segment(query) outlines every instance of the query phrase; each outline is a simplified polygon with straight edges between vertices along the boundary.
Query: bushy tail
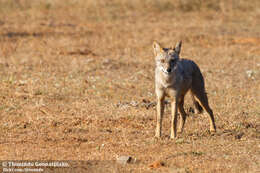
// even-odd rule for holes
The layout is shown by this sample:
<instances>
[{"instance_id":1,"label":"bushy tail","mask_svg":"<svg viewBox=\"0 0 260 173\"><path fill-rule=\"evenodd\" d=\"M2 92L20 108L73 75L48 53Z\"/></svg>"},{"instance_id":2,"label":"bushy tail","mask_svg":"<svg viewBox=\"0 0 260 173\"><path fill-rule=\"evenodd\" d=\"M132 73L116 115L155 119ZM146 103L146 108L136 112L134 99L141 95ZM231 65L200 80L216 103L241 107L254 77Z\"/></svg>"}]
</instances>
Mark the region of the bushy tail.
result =
<instances>
[{"instance_id":1,"label":"bushy tail","mask_svg":"<svg viewBox=\"0 0 260 173\"><path fill-rule=\"evenodd\" d=\"M196 110L196 114L197 113L199 114L203 112L203 108L202 107L199 103L195 98L193 93L191 91L191 94L192 100Z\"/></svg>"},{"instance_id":2,"label":"bushy tail","mask_svg":"<svg viewBox=\"0 0 260 173\"><path fill-rule=\"evenodd\" d=\"M205 88L204 79L200 70L198 66L193 62L193 71L192 82L191 93L193 102L197 111L197 113L202 113L203 111L203 109L199 102L195 99L195 97L200 101L208 102L206 93Z\"/></svg>"}]
</instances>

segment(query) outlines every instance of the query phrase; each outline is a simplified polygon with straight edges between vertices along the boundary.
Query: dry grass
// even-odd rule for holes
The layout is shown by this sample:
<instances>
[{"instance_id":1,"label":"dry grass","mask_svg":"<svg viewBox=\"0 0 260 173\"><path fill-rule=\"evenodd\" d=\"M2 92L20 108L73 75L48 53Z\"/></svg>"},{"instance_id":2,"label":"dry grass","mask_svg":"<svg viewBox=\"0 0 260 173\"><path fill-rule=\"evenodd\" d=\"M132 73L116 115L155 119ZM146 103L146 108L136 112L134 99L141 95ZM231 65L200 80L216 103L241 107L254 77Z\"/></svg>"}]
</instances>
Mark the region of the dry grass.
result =
<instances>
[{"instance_id":1,"label":"dry grass","mask_svg":"<svg viewBox=\"0 0 260 173\"><path fill-rule=\"evenodd\" d=\"M203 4L201 0L191 1L148 0L142 1L135 0L85 1L81 0L68 2L56 0L39 1L23 0L1 0L0 5L0 132L0 159L85 160L115 160L118 155L129 155L136 158L140 161L122 168L126 171L143 172L181 170L185 172L254 172L260 171L260 108L259 104L260 32L260 4L258 0L238 1L213 0ZM167 46L175 43L180 39L184 40L182 56L196 61L201 68L205 77L210 104L215 113L218 131L214 136L208 133L209 124L206 114L196 115L190 112L184 132L176 141L169 140L170 115L168 107L163 126L163 137L160 141L154 139L155 122L154 65L151 45L153 40L157 40ZM164 161L164 166L153 169L148 166L159 160ZM188 94L185 105L187 112L192 105Z\"/></svg>"}]
</instances>

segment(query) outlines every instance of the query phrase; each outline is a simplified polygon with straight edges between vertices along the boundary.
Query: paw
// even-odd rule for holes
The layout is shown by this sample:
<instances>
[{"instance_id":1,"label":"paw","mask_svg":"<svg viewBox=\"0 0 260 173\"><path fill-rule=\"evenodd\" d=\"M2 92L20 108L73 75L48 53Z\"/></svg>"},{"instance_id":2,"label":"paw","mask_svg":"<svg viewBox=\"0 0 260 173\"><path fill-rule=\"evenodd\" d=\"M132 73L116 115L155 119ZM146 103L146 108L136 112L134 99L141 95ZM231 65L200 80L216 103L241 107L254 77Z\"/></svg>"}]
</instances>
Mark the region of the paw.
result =
<instances>
[{"instance_id":1,"label":"paw","mask_svg":"<svg viewBox=\"0 0 260 173\"><path fill-rule=\"evenodd\" d=\"M177 139L177 136L172 134L171 133L170 139Z\"/></svg>"},{"instance_id":2,"label":"paw","mask_svg":"<svg viewBox=\"0 0 260 173\"><path fill-rule=\"evenodd\" d=\"M216 128L212 127L211 126L210 131L211 133L215 133L216 132Z\"/></svg>"},{"instance_id":3,"label":"paw","mask_svg":"<svg viewBox=\"0 0 260 173\"><path fill-rule=\"evenodd\" d=\"M161 134L160 133L156 133L154 137L157 138L161 138Z\"/></svg>"},{"instance_id":4,"label":"paw","mask_svg":"<svg viewBox=\"0 0 260 173\"><path fill-rule=\"evenodd\" d=\"M177 133L181 133L179 134L183 133L183 128L178 128Z\"/></svg>"}]
</instances>

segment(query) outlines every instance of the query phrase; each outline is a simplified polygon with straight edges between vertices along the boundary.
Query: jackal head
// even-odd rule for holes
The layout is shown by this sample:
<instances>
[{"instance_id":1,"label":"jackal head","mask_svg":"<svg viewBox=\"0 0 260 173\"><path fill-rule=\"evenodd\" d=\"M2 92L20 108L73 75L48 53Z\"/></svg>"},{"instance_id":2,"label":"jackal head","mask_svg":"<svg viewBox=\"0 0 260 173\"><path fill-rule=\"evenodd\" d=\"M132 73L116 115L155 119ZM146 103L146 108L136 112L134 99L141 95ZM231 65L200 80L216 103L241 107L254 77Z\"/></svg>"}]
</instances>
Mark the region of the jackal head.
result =
<instances>
[{"instance_id":1,"label":"jackal head","mask_svg":"<svg viewBox=\"0 0 260 173\"><path fill-rule=\"evenodd\" d=\"M178 42L175 47L168 48L164 48L160 46L160 44L155 41L153 42L154 56L155 54L156 67L163 72L168 75L172 72L175 65L179 59L179 55L181 50L182 41Z\"/></svg>"}]
</instances>

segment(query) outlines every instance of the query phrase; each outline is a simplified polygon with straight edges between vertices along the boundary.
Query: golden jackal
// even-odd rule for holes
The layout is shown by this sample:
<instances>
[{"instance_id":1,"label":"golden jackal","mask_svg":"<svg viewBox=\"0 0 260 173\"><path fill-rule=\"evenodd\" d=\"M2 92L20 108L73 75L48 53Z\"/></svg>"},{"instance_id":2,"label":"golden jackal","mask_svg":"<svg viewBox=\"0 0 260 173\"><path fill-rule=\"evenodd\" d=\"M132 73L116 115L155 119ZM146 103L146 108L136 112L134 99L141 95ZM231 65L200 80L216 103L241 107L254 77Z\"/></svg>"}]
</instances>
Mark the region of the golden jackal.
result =
<instances>
[{"instance_id":1,"label":"golden jackal","mask_svg":"<svg viewBox=\"0 0 260 173\"><path fill-rule=\"evenodd\" d=\"M202 112L202 107L206 110L209 116L210 120L210 131L215 132L216 130L215 122L213 113L208 103L208 99L205 90L204 79L200 70L198 66L192 60L182 59L179 56L181 49L182 41L176 44L175 48L162 48L159 43L155 42L154 41L153 46L155 57L156 66L155 73L155 89L157 97L157 121L155 137L160 137L161 133L162 121L164 109L164 102L165 96L169 96L171 99L172 116L171 129L171 133L170 138L176 138L177 132L177 113L179 109L181 115L180 122L179 131L182 133L186 118L186 114L183 107L185 94L190 90L192 95L192 99L196 109L198 112ZM200 103L202 106L201 108Z\"/></svg>"}]
</instances>

